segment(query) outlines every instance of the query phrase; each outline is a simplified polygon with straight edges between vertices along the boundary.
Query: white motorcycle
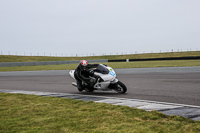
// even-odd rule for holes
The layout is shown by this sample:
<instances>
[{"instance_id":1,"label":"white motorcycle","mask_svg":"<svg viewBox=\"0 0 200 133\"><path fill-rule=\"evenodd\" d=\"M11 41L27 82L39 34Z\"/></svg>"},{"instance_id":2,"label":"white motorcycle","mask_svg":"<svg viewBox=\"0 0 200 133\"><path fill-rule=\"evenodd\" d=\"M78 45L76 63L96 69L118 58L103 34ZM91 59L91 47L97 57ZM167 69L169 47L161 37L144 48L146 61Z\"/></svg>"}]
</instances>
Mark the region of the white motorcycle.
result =
<instances>
[{"instance_id":1,"label":"white motorcycle","mask_svg":"<svg viewBox=\"0 0 200 133\"><path fill-rule=\"evenodd\" d=\"M116 80L116 75L115 71L110 67L102 65L104 64L99 64L97 67L97 69L91 69L94 71L94 75L95 75L99 77L97 81L93 86L92 84L92 90L90 85L89 87L87 84L88 83L82 82L82 83L85 87L85 91L88 92L93 92L95 90L109 91L113 90L119 93L125 93L127 91L127 87L121 82L117 79ZM76 80L74 76L74 74L75 70L71 70L69 73L72 78ZM72 82L72 85L77 87L77 83L76 82Z\"/></svg>"}]
</instances>

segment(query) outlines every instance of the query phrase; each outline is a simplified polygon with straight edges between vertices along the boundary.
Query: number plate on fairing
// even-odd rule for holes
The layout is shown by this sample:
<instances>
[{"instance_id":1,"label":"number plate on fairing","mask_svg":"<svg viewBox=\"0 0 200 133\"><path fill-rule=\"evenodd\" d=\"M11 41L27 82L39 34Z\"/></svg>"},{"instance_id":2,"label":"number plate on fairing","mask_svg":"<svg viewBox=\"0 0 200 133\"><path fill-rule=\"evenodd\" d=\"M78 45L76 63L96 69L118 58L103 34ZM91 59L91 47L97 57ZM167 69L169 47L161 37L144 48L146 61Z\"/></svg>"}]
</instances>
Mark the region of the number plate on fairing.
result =
<instances>
[{"instance_id":1,"label":"number plate on fairing","mask_svg":"<svg viewBox=\"0 0 200 133\"><path fill-rule=\"evenodd\" d=\"M111 71L110 72L109 74L113 76L115 76L115 73Z\"/></svg>"}]
</instances>

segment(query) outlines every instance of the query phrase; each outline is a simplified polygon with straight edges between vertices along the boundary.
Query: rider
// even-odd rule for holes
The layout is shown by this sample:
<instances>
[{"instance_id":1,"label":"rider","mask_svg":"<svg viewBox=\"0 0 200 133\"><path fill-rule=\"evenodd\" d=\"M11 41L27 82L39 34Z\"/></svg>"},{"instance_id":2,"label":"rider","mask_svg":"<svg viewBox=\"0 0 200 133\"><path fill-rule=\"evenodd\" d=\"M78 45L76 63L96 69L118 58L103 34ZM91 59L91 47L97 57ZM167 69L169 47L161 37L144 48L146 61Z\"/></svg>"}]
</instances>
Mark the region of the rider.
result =
<instances>
[{"instance_id":1,"label":"rider","mask_svg":"<svg viewBox=\"0 0 200 133\"><path fill-rule=\"evenodd\" d=\"M96 78L92 77L93 75L94 77L94 71L89 68L95 68L100 64L87 64L89 63L85 60L81 60L79 64L75 70L75 78L77 82L77 86L79 91L83 91L85 87L82 85L82 81L84 81L84 82L89 84L90 83L94 83L92 84L96 83Z\"/></svg>"}]
</instances>

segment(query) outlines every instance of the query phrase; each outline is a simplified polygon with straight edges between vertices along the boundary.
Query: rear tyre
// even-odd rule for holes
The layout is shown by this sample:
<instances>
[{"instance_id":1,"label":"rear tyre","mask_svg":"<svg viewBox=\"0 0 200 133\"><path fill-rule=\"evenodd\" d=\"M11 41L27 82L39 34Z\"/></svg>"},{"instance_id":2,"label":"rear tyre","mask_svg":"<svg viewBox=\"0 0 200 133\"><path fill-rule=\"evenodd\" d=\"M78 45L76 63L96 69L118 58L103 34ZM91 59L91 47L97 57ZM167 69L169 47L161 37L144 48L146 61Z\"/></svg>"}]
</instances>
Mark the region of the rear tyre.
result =
<instances>
[{"instance_id":1,"label":"rear tyre","mask_svg":"<svg viewBox=\"0 0 200 133\"><path fill-rule=\"evenodd\" d=\"M127 87L120 81L119 80L116 84L115 88L114 89L115 91L122 94L126 92L127 91Z\"/></svg>"}]
</instances>

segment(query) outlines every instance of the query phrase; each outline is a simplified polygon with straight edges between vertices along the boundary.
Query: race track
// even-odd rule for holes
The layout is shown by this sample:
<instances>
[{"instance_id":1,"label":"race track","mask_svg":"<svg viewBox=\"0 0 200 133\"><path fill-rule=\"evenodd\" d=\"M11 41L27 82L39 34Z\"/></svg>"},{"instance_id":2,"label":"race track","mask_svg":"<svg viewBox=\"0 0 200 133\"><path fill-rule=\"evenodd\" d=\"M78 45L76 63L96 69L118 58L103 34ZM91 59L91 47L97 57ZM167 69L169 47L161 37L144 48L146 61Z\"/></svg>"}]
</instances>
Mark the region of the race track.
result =
<instances>
[{"instance_id":1,"label":"race track","mask_svg":"<svg viewBox=\"0 0 200 133\"><path fill-rule=\"evenodd\" d=\"M200 106L200 67L169 67L167 68L140 68L120 69L116 69L117 77L120 81L124 82L128 89L127 94L118 94L114 91L108 92L96 91L92 93L83 92L79 92L76 88L71 85L71 82L74 80L68 75L69 70L37 71L15 72L0 72L0 89L9 90L14 90L37 91L51 92L68 93L75 94L92 95L103 96L116 97L136 99L156 101L163 102L177 103L182 104L195 105Z\"/></svg>"}]
</instances>

